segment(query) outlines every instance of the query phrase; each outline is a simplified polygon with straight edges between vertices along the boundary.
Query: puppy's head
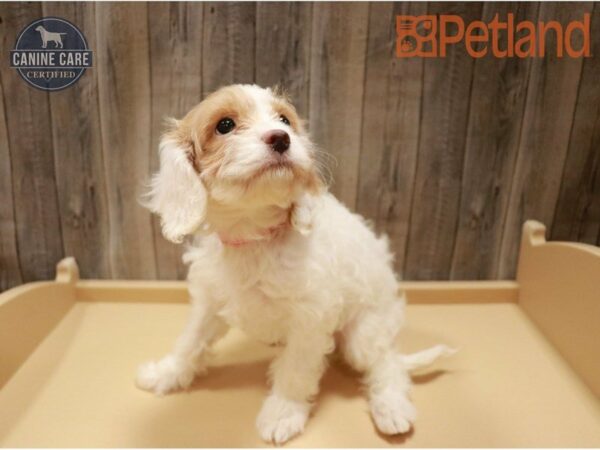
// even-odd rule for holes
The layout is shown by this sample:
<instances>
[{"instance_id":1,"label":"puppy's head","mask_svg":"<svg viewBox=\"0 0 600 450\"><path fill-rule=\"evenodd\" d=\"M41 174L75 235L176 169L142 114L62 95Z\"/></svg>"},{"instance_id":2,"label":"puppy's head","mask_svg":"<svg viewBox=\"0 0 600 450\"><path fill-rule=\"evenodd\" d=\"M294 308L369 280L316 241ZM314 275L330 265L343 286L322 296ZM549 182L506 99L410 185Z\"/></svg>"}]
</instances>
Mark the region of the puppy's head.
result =
<instances>
[{"instance_id":1,"label":"puppy's head","mask_svg":"<svg viewBox=\"0 0 600 450\"><path fill-rule=\"evenodd\" d=\"M291 206L295 199L307 192L315 192L323 187L315 163L313 147L293 106L285 97L271 90L251 85L233 85L221 89L210 95L179 121L173 121L172 128L162 138L160 145L160 171L153 176L146 204L151 210L161 216L163 234L171 241L180 242L185 235L192 233L210 217L211 205L222 205L231 210L275 205L283 207Z\"/></svg>"}]
</instances>

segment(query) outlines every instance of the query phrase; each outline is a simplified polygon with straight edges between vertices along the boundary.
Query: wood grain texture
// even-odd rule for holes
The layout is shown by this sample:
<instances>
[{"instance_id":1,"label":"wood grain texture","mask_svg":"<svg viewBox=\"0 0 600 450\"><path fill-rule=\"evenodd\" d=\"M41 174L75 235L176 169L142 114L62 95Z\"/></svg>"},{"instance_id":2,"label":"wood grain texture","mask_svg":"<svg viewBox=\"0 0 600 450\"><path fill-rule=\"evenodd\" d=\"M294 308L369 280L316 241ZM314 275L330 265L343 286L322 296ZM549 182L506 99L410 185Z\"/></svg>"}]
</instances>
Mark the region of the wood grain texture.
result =
<instances>
[{"instance_id":1,"label":"wood grain texture","mask_svg":"<svg viewBox=\"0 0 600 450\"><path fill-rule=\"evenodd\" d=\"M202 91L204 96L220 87L235 83L254 83L255 77L256 4L251 2L212 2L206 4L204 12L203 41Z\"/></svg>"},{"instance_id":2,"label":"wood grain texture","mask_svg":"<svg viewBox=\"0 0 600 450\"><path fill-rule=\"evenodd\" d=\"M312 19L312 4L307 2L298 2L278 3L257 3L256 42L256 83L264 87L279 85L290 95L298 112L304 119L308 118L309 83L310 77L310 43Z\"/></svg>"},{"instance_id":3,"label":"wood grain texture","mask_svg":"<svg viewBox=\"0 0 600 450\"><path fill-rule=\"evenodd\" d=\"M333 171L332 193L375 224L376 229L389 235L398 270L408 279L484 279L513 278L523 220L536 218L547 224L551 238L600 244L600 3L324 3L243 2L177 3L4 3L0 3L0 56L5 62L20 30L31 21L48 14L67 18L81 28L94 52L94 66L71 88L50 94L30 87L5 63L0 70L0 290L25 281L54 278L55 264L65 253L77 256L83 277L182 279L187 271L181 261L182 247L170 244L161 236L159 222L137 203L144 183L158 167L157 148L165 116L181 117L208 92L231 83L281 84L288 89L320 150L319 156ZM546 58L474 59L466 55L463 44L452 46L446 59L396 58L396 14L457 13L467 22L515 13L515 21L557 20L564 25L592 10L592 58L555 58L555 33L548 33Z\"/></svg>"},{"instance_id":4,"label":"wood grain texture","mask_svg":"<svg viewBox=\"0 0 600 450\"><path fill-rule=\"evenodd\" d=\"M448 279L450 272L459 208L470 94L473 71L473 60L466 52L464 46L450 46L446 58L428 58L424 64L424 75L419 146L408 242L405 265L406 279ZM479 19L483 10L481 4L434 3L429 5L428 14L458 14L467 22Z\"/></svg>"},{"instance_id":5,"label":"wood grain texture","mask_svg":"<svg viewBox=\"0 0 600 450\"><path fill-rule=\"evenodd\" d=\"M108 246L113 274L116 278L156 278L156 267L153 232L150 214L139 205L138 200L144 182L148 180L150 164L150 89L149 38L147 18L147 5L143 3L97 3L96 7L97 47L96 53L104 161L110 225L110 239Z\"/></svg>"},{"instance_id":6,"label":"wood grain texture","mask_svg":"<svg viewBox=\"0 0 600 450\"><path fill-rule=\"evenodd\" d=\"M0 203L0 292L22 283L22 277L19 263L16 233L12 181L12 171L4 99L4 94L1 79L0 82L0 98L2 101L0 104L0 193L2 200Z\"/></svg>"},{"instance_id":7,"label":"wood grain texture","mask_svg":"<svg viewBox=\"0 0 600 450\"><path fill-rule=\"evenodd\" d=\"M53 277L55 263L63 257L62 237L56 188L55 169L48 92L35 89L26 83L15 70L8 67L9 58L7 51L14 46L18 33L28 24L42 15L41 4L6 3L1 6L2 25L0 29L2 49L0 56L4 62L0 70L2 80L11 162L17 244L19 251L19 258L23 281L27 282Z\"/></svg>"},{"instance_id":8,"label":"wood grain texture","mask_svg":"<svg viewBox=\"0 0 600 450\"><path fill-rule=\"evenodd\" d=\"M330 164L334 182L331 190L341 201L351 208L355 207L357 196L362 113L369 5L365 3L314 3L313 10L311 52L309 128L317 144L337 160L337 164Z\"/></svg>"},{"instance_id":9,"label":"wood grain texture","mask_svg":"<svg viewBox=\"0 0 600 450\"><path fill-rule=\"evenodd\" d=\"M387 233L393 251L396 256L396 269L402 273L407 241L419 139L423 74L423 58L395 58L396 38L395 21L397 15L421 15L426 13L427 5L423 3L406 4L374 3L370 5L368 43L367 47L364 102L362 117L362 127L357 207L358 212L374 221L377 230Z\"/></svg>"},{"instance_id":10,"label":"wood grain texture","mask_svg":"<svg viewBox=\"0 0 600 450\"><path fill-rule=\"evenodd\" d=\"M514 165L518 149L531 63L531 59L511 58L496 58L489 50L487 56L476 60L474 64L462 183L455 244L453 252L450 278L455 279L480 279L495 278L503 228L503 223L509 198ZM514 14L515 22L537 18L538 5L534 3L485 3L482 20L488 24L496 14L504 21L509 13ZM500 49L507 49L507 35L503 32L499 45Z\"/></svg>"},{"instance_id":11,"label":"wood grain texture","mask_svg":"<svg viewBox=\"0 0 600 450\"><path fill-rule=\"evenodd\" d=\"M560 191L551 230L551 238L557 240L582 241L593 245L600 244L600 85L599 81L600 69L600 58L586 58L583 62L582 74L579 86L574 118L569 140L568 153L564 166ZM591 36L600 36L600 4L595 3L591 25ZM592 44L591 55L600 55L600 39L595 39Z\"/></svg>"},{"instance_id":12,"label":"wood grain texture","mask_svg":"<svg viewBox=\"0 0 600 450\"><path fill-rule=\"evenodd\" d=\"M103 155L99 108L97 71L95 67L86 72L76 84L56 95L50 94L50 106L58 198L64 249L65 255L76 257L81 275L85 278L108 278L112 276L109 254L109 230L108 209L103 164ZM43 3L43 15L60 17L75 23L86 37L90 48L96 48L95 29L95 7L93 3L88 3L82 6L66 2Z\"/></svg>"},{"instance_id":13,"label":"wood grain texture","mask_svg":"<svg viewBox=\"0 0 600 450\"><path fill-rule=\"evenodd\" d=\"M568 148L583 60L582 58L557 58L556 53L551 51L556 45L556 33L548 33L546 40L549 50L545 57L533 59L519 148L504 227L501 248L499 255L498 278L513 278L515 274L521 226L526 219L533 219L552 225L556 202L559 194L562 172ZM592 11L593 3L577 3L566 9L555 3L541 3L540 8L539 20L547 21L552 19L563 23L582 18L584 13ZM581 35L576 34L573 38L574 43ZM575 48L580 48L581 43L575 43Z\"/></svg>"},{"instance_id":14,"label":"wood grain texture","mask_svg":"<svg viewBox=\"0 0 600 450\"><path fill-rule=\"evenodd\" d=\"M148 4L150 40L151 98L151 137L150 166L153 173L159 168L158 148L160 137L165 127L164 120L169 117L181 118L202 99L202 50L203 28L203 3L171 3L157 2ZM162 279L184 279L187 269L182 260L183 246L171 243L162 236L159 217L152 215L153 231L156 254L157 276Z\"/></svg>"}]
</instances>

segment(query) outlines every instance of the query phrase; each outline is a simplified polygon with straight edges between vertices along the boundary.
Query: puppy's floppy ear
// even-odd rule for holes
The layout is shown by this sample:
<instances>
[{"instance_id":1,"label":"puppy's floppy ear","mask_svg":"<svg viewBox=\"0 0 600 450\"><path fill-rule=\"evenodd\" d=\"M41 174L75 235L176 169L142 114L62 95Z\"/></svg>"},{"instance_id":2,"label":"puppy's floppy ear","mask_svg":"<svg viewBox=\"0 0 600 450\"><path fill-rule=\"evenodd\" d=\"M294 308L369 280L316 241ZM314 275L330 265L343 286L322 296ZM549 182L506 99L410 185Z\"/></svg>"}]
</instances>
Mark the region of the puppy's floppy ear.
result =
<instances>
[{"instance_id":1,"label":"puppy's floppy ear","mask_svg":"<svg viewBox=\"0 0 600 450\"><path fill-rule=\"evenodd\" d=\"M314 197L310 194L305 193L293 204L290 216L290 222L293 228L303 235L308 235L312 230L315 202Z\"/></svg>"},{"instance_id":2,"label":"puppy's floppy ear","mask_svg":"<svg viewBox=\"0 0 600 450\"><path fill-rule=\"evenodd\" d=\"M194 163L195 161L194 145L191 137L187 138L180 130L175 129L163 135L159 146L160 162L159 171L151 178L150 189L143 200L144 206L160 216L163 235L172 242L179 243L183 241L184 236L195 231L204 221L206 212L207 194Z\"/></svg>"},{"instance_id":3,"label":"puppy's floppy ear","mask_svg":"<svg viewBox=\"0 0 600 450\"><path fill-rule=\"evenodd\" d=\"M302 234L307 235L312 231L314 216L316 208L316 198L326 190L325 184L316 168L314 168L306 175L305 186L305 191L293 204L290 216L290 222L293 228Z\"/></svg>"}]
</instances>

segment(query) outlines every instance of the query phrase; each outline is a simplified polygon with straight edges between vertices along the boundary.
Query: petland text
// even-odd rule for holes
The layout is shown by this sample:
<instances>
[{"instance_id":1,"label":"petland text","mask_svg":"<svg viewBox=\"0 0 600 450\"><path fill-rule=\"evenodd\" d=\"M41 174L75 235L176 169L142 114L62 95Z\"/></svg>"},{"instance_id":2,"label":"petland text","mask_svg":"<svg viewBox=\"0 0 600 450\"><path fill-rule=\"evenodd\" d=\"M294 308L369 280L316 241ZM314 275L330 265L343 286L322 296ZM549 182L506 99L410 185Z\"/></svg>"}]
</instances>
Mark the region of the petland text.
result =
<instances>
[{"instance_id":1,"label":"petland text","mask_svg":"<svg viewBox=\"0 0 600 450\"><path fill-rule=\"evenodd\" d=\"M498 13L488 24L482 21L471 21L466 27L462 17L455 15L428 15L414 16L400 15L396 17L397 40L396 45L396 56L401 58L410 57L445 57L449 46L463 41L468 54L474 58L484 57L490 52L496 58L516 57L520 58L537 57L545 57L547 49L546 40L552 32L556 42L556 56L562 58L565 54L572 58L583 57L590 57L590 13L585 13L581 21L570 21L565 27L557 21L540 22L536 23L526 20L515 23L513 14L508 12L506 22L500 21ZM505 44L502 49L500 43L501 39Z\"/></svg>"}]
</instances>

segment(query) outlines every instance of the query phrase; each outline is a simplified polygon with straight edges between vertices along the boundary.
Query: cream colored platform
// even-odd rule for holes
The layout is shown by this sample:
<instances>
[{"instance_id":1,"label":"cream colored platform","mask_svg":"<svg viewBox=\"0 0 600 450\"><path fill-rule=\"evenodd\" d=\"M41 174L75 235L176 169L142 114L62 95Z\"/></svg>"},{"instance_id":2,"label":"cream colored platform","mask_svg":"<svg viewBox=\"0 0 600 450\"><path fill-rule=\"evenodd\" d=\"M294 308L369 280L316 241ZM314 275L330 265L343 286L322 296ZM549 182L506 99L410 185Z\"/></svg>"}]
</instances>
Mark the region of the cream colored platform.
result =
<instances>
[{"instance_id":1,"label":"cream colored platform","mask_svg":"<svg viewBox=\"0 0 600 450\"><path fill-rule=\"evenodd\" d=\"M441 447L537 446L600 447L600 403L594 393L600 393L599 347L600 339L600 248L570 244L544 243L539 224L529 223L522 248L518 282L448 283L406 283L409 298L408 325L401 339L403 350L413 351L441 342L460 348L460 352L414 378L413 398L420 414L413 431L405 437L387 438L377 434L372 424L356 375L334 360L323 381L321 394L305 433L286 446L432 446ZM137 389L132 382L138 363L161 355L169 349L184 323L188 311L183 283L161 283L78 281L74 261L61 262L57 282L26 285L0 295L0 445L5 446L149 447L262 446L253 424L265 393L267 364L277 350L251 341L237 331L232 331L217 347L212 370L189 390L160 398ZM542 264L554 265L553 257L571 262L540 288L539 271ZM553 295L550 291L565 283L576 283ZM556 315L566 317L568 325L556 326ZM588 361L576 361L583 354Z\"/></svg>"}]
</instances>

